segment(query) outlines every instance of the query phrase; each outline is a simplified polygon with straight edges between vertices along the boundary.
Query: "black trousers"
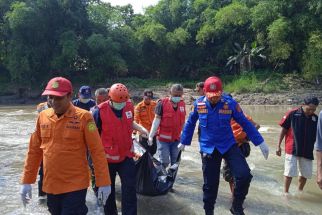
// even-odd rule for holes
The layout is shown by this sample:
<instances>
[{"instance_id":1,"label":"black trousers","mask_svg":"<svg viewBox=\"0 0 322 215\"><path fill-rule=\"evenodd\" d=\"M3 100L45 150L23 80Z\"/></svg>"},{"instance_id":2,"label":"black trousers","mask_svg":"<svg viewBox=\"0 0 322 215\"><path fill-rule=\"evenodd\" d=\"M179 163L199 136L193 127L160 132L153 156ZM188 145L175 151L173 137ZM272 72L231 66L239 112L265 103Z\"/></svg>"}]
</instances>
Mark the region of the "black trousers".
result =
<instances>
[{"instance_id":1,"label":"black trousers","mask_svg":"<svg viewBox=\"0 0 322 215\"><path fill-rule=\"evenodd\" d=\"M40 167L39 171L39 175L38 188L38 196L46 196L46 193L42 190L43 180L43 164L42 161Z\"/></svg>"},{"instance_id":2,"label":"black trousers","mask_svg":"<svg viewBox=\"0 0 322 215\"><path fill-rule=\"evenodd\" d=\"M88 209L85 203L86 201L86 197L87 189L82 189L84 190L75 191L67 193L59 194L56 195L52 194L47 194L47 204L49 212L53 215L86 215L88 211Z\"/></svg>"},{"instance_id":3,"label":"black trousers","mask_svg":"<svg viewBox=\"0 0 322 215\"><path fill-rule=\"evenodd\" d=\"M116 174L118 174L120 178L121 182L121 195L122 211L122 215L137 215L137 208L136 185L136 171L134 161L132 158L126 158L125 160L119 163L108 163L109 171L112 184L111 185L111 193L104 207L104 211L106 215L118 215L115 199L115 184Z\"/></svg>"},{"instance_id":4,"label":"black trousers","mask_svg":"<svg viewBox=\"0 0 322 215\"><path fill-rule=\"evenodd\" d=\"M216 148L211 155L202 156L202 168L204 181L203 190L203 199L205 212L210 214L213 212L217 197L220 175L220 168L223 157L227 162L230 167L232 175L234 179L234 190L232 206L236 212L237 211L242 212L243 210L242 205L248 193L248 191L252 177L251 173L245 158L240 149L237 145L233 145L225 154L221 154Z\"/></svg>"}]
</instances>

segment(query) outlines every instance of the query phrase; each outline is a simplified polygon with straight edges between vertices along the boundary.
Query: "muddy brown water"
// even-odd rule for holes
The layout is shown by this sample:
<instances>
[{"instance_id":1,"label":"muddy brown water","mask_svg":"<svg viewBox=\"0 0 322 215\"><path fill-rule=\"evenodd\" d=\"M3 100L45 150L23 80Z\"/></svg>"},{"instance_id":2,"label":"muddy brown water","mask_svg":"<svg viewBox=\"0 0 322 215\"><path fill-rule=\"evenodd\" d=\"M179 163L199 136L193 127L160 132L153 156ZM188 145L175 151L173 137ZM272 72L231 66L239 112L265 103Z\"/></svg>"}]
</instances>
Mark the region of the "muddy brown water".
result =
<instances>
[{"instance_id":1,"label":"muddy brown water","mask_svg":"<svg viewBox=\"0 0 322 215\"><path fill-rule=\"evenodd\" d=\"M291 188L291 194L287 197L283 196L283 169L284 157L280 158L274 155L280 129L277 124L285 112L291 108L290 106L243 106L244 111L253 117L261 126L260 131L270 147L270 155L267 161L262 157L259 149L252 146L251 156L247 159L254 177L251 184L249 193L244 205L246 214L322 214L322 191L319 190L315 182L316 172L316 163L314 160L313 178L308 181L303 194L296 191L297 179L294 179ZM21 203L19 193L19 182L26 153L30 134L34 129L34 125L37 114L34 106L1 106L0 112L0 214L30 214L34 215L43 214L48 214L46 204L38 199L37 194L37 184L33 185L33 198L30 204L24 209ZM174 192L163 196L149 197L138 195L138 214L147 215L164 215L168 214L183 215L203 214L202 191L202 183L201 160L199 154L199 150L195 134L191 148L187 146L185 151L182 156L182 161L174 188ZM221 178L215 214L230 214L229 210L231 202L231 197L228 184ZM89 210L89 214L100 214L100 210L97 208L95 197L89 188L87 199L87 203ZM117 182L117 193L120 194L120 186Z\"/></svg>"}]
</instances>

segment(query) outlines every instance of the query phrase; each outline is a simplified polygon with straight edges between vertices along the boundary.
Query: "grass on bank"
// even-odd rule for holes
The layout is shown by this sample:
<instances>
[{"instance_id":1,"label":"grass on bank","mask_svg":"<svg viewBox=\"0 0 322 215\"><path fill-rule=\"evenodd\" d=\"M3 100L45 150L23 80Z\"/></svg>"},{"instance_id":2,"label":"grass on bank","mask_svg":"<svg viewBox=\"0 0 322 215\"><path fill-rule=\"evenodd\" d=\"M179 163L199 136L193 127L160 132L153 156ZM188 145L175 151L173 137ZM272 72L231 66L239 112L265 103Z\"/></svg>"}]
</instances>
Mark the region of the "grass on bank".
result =
<instances>
[{"instance_id":1,"label":"grass on bank","mask_svg":"<svg viewBox=\"0 0 322 215\"><path fill-rule=\"evenodd\" d=\"M278 73L264 72L260 73L250 72L243 75L235 76L227 76L223 77L224 83L224 91L232 93L271 93L283 91L288 89L288 84L284 82L284 78L285 74Z\"/></svg>"},{"instance_id":2,"label":"grass on bank","mask_svg":"<svg viewBox=\"0 0 322 215\"><path fill-rule=\"evenodd\" d=\"M172 84L178 83L182 84L184 88L194 88L197 81L198 82L200 81L198 80L191 80L185 79L187 80L179 79L152 79L143 79L132 77L127 77L129 78L124 78L114 79L108 80L107 85L107 86L111 86L113 83L117 83L117 82L125 84L128 88L132 89L143 88L149 88L154 89L159 87L163 87L170 88Z\"/></svg>"},{"instance_id":3,"label":"grass on bank","mask_svg":"<svg viewBox=\"0 0 322 215\"><path fill-rule=\"evenodd\" d=\"M249 72L242 75L225 75L221 76L224 83L224 91L231 93L271 93L283 91L288 89L288 85L282 80L285 74L266 72ZM121 78L108 81L107 85L109 86L116 82L120 82L123 83L131 89L142 88L152 88L165 87L169 88L172 84L176 83L180 83L186 88L194 89L196 83L203 80L194 80L182 79L174 80L146 79L134 78L130 77L128 78Z\"/></svg>"},{"instance_id":4,"label":"grass on bank","mask_svg":"<svg viewBox=\"0 0 322 215\"><path fill-rule=\"evenodd\" d=\"M280 73L274 73L270 71L257 71L255 72L248 72L241 75L225 75L221 76L224 83L224 91L231 93L271 93L289 90L290 87L300 89L305 87L296 83L302 82L303 78L299 75ZM74 92L77 92L80 86L89 84L94 89L101 87L106 87L110 86L114 83L124 83L130 90L150 88L152 89L161 88L170 88L171 85L175 83L181 83L186 88L194 89L196 83L202 81L202 79L198 80L184 79L143 79L132 77L128 77L126 78L110 79L103 83L90 84L83 80L73 80ZM14 83L0 82L0 96L15 94L17 87ZM38 84L38 89L30 89L41 92L43 87Z\"/></svg>"}]
</instances>

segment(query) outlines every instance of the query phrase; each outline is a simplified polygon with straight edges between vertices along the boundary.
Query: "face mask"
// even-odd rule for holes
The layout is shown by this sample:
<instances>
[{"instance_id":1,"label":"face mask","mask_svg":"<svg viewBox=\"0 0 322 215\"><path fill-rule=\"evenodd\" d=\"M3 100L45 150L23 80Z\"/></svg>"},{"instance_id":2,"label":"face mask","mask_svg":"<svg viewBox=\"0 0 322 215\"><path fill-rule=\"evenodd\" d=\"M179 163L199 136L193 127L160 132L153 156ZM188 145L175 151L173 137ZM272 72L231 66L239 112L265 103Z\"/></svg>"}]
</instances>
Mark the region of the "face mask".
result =
<instances>
[{"instance_id":1,"label":"face mask","mask_svg":"<svg viewBox=\"0 0 322 215\"><path fill-rule=\"evenodd\" d=\"M171 101L174 103L179 103L181 101L181 97L171 97Z\"/></svg>"},{"instance_id":2,"label":"face mask","mask_svg":"<svg viewBox=\"0 0 322 215\"><path fill-rule=\"evenodd\" d=\"M118 110L122 110L125 106L126 103L125 102L119 103L113 102L112 104L114 109Z\"/></svg>"},{"instance_id":3,"label":"face mask","mask_svg":"<svg viewBox=\"0 0 322 215\"><path fill-rule=\"evenodd\" d=\"M89 99L84 99L80 98L80 102L85 104L89 102L91 100Z\"/></svg>"}]
</instances>

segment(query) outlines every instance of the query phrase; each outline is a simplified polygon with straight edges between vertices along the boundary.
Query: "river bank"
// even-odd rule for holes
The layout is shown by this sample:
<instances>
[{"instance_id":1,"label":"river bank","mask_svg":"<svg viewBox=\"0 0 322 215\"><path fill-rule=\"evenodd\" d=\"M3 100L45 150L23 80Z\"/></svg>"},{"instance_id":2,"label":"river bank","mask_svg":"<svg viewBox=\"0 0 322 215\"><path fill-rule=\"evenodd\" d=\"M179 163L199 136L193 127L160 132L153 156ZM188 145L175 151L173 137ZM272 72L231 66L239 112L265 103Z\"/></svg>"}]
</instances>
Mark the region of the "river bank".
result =
<instances>
[{"instance_id":1,"label":"river bank","mask_svg":"<svg viewBox=\"0 0 322 215\"><path fill-rule=\"evenodd\" d=\"M304 98L310 95L313 95L318 97L321 102L322 100L322 89L314 88L303 88L301 89L295 89L281 92L271 93L232 93L233 97L242 105L299 105L303 103ZM0 105L16 105L37 104L45 99L41 95L41 91L29 91L31 92L19 93L13 93L8 95L4 95L0 96ZM187 104L191 104L198 96L192 89L188 88L184 88L184 99ZM136 102L142 99L142 95L144 88L130 88L130 92L132 99ZM168 95L168 87L157 87L152 89L154 92L155 98L158 99Z\"/></svg>"}]
</instances>

